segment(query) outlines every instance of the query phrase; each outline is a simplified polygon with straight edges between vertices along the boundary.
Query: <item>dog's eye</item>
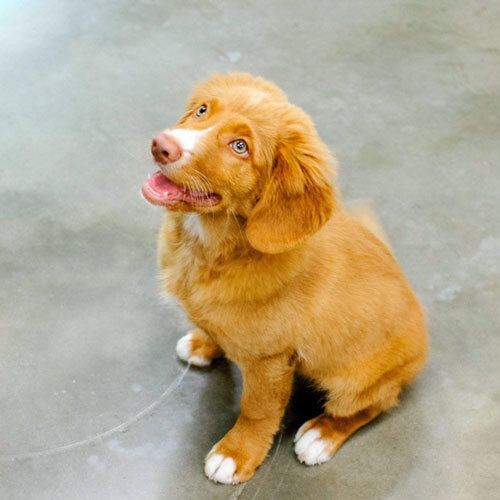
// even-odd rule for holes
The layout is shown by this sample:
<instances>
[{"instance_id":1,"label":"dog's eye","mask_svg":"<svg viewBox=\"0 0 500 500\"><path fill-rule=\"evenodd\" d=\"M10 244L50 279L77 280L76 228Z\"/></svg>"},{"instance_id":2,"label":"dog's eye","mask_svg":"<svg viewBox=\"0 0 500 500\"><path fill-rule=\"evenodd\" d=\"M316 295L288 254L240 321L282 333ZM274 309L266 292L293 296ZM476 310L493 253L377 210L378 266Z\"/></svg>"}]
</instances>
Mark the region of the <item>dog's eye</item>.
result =
<instances>
[{"instance_id":1,"label":"dog's eye","mask_svg":"<svg viewBox=\"0 0 500 500\"><path fill-rule=\"evenodd\" d=\"M200 106L195 113L196 116L199 117L205 114L206 114L208 108L206 104L204 104Z\"/></svg>"},{"instance_id":2,"label":"dog's eye","mask_svg":"<svg viewBox=\"0 0 500 500\"><path fill-rule=\"evenodd\" d=\"M248 149L248 147L245 141L241 139L238 139L230 143L230 145L234 152L235 152L240 155L247 153Z\"/></svg>"}]
</instances>

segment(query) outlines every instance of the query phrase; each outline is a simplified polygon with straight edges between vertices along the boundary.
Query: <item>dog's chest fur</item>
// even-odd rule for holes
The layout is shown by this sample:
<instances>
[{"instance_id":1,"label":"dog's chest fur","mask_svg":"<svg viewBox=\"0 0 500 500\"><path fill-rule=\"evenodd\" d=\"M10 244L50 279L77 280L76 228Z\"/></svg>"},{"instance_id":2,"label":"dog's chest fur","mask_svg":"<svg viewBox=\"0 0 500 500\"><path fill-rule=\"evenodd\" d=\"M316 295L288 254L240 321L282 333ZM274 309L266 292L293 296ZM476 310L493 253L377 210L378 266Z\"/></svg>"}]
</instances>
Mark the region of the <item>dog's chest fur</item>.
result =
<instances>
[{"instance_id":1,"label":"dog's chest fur","mask_svg":"<svg viewBox=\"0 0 500 500\"><path fill-rule=\"evenodd\" d=\"M287 317L292 317L293 302L288 296L294 287L283 288L283 281L289 276L289 269L297 269L296 264L279 262L278 258L267 256L257 259L252 249L224 247L215 253L207 249L202 240L203 234L199 222L185 216L181 217L167 217L160 232L159 245L159 258L164 289L182 302L191 321L211 334L226 352L234 350L240 352L247 350L258 351L259 355L279 347ZM263 332L263 323L267 326ZM281 268L281 273L276 272Z\"/></svg>"}]
</instances>

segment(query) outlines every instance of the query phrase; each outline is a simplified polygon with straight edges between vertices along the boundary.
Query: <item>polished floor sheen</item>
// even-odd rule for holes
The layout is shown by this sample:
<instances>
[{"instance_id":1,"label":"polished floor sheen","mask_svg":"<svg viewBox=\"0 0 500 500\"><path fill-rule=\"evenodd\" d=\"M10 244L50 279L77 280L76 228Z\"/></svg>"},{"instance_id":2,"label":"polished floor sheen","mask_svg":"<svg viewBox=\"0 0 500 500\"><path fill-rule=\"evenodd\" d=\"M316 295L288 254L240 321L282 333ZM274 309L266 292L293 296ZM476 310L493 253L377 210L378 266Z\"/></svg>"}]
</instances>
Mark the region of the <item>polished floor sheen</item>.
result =
<instances>
[{"instance_id":1,"label":"polished floor sheen","mask_svg":"<svg viewBox=\"0 0 500 500\"><path fill-rule=\"evenodd\" d=\"M214 499L269 500L494 500L500 497L500 8L498 1L408 0L270 1L112 0L108 1L4 0L0 10L0 500L210 500ZM213 71L245 70L274 80L312 116L323 139L331 146L340 162L339 182L346 199L370 199L383 223L399 261L426 308L433 356L414 386L405 393L398 408L359 431L328 464L310 468L298 463L291 446L294 433L302 422L319 411L321 397L299 382L282 428L269 455L249 484L225 487L208 482L203 473L203 457L233 423L238 413L241 378L237 367L221 360L207 370L188 368L175 357L175 342L190 327L182 311L158 296L155 241L163 210L146 204L138 193L143 180L153 169L149 149L151 137L180 117L189 86Z\"/></svg>"}]
</instances>

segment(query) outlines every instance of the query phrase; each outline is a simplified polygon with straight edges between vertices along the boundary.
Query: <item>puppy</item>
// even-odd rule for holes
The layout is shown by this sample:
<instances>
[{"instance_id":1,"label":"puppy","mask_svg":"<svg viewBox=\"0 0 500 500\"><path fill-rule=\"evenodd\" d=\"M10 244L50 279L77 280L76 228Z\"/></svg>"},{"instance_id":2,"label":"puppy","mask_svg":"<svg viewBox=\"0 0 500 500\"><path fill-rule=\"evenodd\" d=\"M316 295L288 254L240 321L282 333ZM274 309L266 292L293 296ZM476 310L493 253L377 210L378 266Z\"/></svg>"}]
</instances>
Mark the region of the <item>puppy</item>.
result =
<instances>
[{"instance_id":1,"label":"puppy","mask_svg":"<svg viewBox=\"0 0 500 500\"><path fill-rule=\"evenodd\" d=\"M202 367L223 355L238 365L243 377L241 412L233 428L208 452L204 471L209 478L220 483L236 483L248 480L265 458L289 400L294 372L303 374L328 393L323 413L301 425L295 439L295 450L300 461L312 466L329 460L350 435L384 411L396 405L402 387L411 382L424 363L427 351L427 336L423 314L418 301L386 245L369 228L343 208L339 194L332 184L336 164L306 113L290 103L276 85L248 74L217 75L196 87L187 104L187 110L176 126L166 129L152 141L152 153L159 169L141 188L147 201L167 208L159 236L158 255L164 289L179 298L195 328L177 342L177 355L184 361Z\"/></svg>"}]
</instances>

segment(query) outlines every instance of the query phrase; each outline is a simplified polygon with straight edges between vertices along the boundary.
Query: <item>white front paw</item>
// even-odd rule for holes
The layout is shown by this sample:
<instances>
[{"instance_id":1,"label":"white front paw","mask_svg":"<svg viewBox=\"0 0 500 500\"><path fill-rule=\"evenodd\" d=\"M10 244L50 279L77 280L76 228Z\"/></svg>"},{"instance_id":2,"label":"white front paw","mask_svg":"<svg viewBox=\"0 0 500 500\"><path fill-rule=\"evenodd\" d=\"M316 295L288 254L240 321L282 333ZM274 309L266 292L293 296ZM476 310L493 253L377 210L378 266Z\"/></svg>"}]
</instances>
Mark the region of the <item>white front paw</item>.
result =
<instances>
[{"instance_id":1,"label":"white front paw","mask_svg":"<svg viewBox=\"0 0 500 500\"><path fill-rule=\"evenodd\" d=\"M235 484L239 482L238 477L234 474L236 470L236 463L232 458L224 456L223 454L213 453L207 457L205 464L205 473L208 478L216 482L227 484Z\"/></svg>"},{"instance_id":2,"label":"white front paw","mask_svg":"<svg viewBox=\"0 0 500 500\"><path fill-rule=\"evenodd\" d=\"M188 363L199 367L203 367L208 366L212 360L199 356L192 355L192 338L193 334L190 332L184 336L179 339L176 345L176 352L178 357L182 360Z\"/></svg>"}]
</instances>

